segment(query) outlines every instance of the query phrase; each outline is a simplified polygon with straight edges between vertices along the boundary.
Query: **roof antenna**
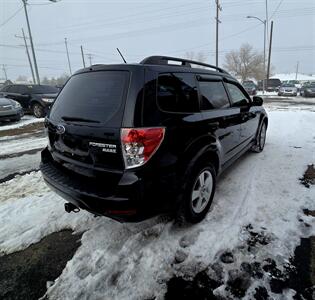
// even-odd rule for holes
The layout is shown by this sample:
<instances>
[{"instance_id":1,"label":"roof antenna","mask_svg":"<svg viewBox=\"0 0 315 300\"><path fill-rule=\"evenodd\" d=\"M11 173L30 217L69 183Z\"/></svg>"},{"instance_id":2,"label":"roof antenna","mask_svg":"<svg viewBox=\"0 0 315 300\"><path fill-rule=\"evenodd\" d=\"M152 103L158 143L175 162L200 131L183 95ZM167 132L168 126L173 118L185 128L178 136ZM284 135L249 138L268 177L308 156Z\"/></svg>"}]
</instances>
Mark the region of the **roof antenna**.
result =
<instances>
[{"instance_id":1,"label":"roof antenna","mask_svg":"<svg viewBox=\"0 0 315 300\"><path fill-rule=\"evenodd\" d=\"M116 48L119 54L123 60L126 65L127 63L124 57L120 51L119 48Z\"/></svg>"}]
</instances>

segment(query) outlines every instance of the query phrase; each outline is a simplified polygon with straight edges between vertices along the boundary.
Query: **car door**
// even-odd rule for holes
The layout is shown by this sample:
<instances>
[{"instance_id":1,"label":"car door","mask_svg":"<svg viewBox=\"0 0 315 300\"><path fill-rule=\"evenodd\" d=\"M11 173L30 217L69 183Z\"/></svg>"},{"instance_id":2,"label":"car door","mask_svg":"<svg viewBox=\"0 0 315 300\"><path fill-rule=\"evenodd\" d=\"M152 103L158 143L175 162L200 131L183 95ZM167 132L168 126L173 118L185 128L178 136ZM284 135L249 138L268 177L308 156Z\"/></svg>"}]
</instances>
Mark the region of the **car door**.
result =
<instances>
[{"instance_id":1,"label":"car door","mask_svg":"<svg viewBox=\"0 0 315 300\"><path fill-rule=\"evenodd\" d=\"M28 87L24 85L19 85L17 89L17 98L16 100L20 103L22 107L26 109L29 108L30 95L30 91Z\"/></svg>"},{"instance_id":2,"label":"car door","mask_svg":"<svg viewBox=\"0 0 315 300\"><path fill-rule=\"evenodd\" d=\"M219 142L222 149L223 156L221 159L223 164L229 160L238 153L240 144L240 133L241 129L240 108L238 107L231 107L228 96L221 77L220 76L206 75L198 75L197 77L201 102L201 108L203 115L205 125L208 129L209 133L214 133L218 139Z\"/></svg>"},{"instance_id":3,"label":"car door","mask_svg":"<svg viewBox=\"0 0 315 300\"><path fill-rule=\"evenodd\" d=\"M19 102L22 106L23 108L22 102L21 104L21 100L20 85L11 85L13 86L9 86L8 91L6 94L6 97L14 100Z\"/></svg>"},{"instance_id":4,"label":"car door","mask_svg":"<svg viewBox=\"0 0 315 300\"><path fill-rule=\"evenodd\" d=\"M4 96L7 98L11 98L10 99L16 100L16 96L17 86L15 85L11 85L7 87L6 88L4 92Z\"/></svg>"},{"instance_id":5,"label":"car door","mask_svg":"<svg viewBox=\"0 0 315 300\"><path fill-rule=\"evenodd\" d=\"M230 100L232 104L232 107L236 107L240 108L241 124L241 129L240 140L242 148L247 146L255 137L258 128L259 120L259 113L258 108L251 105L252 102L250 98L241 86L241 85L235 82L227 82L226 85L230 96Z\"/></svg>"}]
</instances>

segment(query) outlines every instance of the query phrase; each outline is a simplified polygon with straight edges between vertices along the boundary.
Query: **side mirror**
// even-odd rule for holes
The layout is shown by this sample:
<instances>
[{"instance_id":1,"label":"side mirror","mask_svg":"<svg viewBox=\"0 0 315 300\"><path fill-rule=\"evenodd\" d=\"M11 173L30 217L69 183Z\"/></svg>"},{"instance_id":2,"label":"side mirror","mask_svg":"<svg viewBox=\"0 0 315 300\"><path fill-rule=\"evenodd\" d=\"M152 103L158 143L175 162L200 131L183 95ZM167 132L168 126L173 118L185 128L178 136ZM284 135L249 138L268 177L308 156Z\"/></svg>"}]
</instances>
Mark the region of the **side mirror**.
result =
<instances>
[{"instance_id":1,"label":"side mirror","mask_svg":"<svg viewBox=\"0 0 315 300\"><path fill-rule=\"evenodd\" d=\"M252 102L252 106L262 106L263 104L263 100L262 98L258 96L254 96Z\"/></svg>"}]
</instances>

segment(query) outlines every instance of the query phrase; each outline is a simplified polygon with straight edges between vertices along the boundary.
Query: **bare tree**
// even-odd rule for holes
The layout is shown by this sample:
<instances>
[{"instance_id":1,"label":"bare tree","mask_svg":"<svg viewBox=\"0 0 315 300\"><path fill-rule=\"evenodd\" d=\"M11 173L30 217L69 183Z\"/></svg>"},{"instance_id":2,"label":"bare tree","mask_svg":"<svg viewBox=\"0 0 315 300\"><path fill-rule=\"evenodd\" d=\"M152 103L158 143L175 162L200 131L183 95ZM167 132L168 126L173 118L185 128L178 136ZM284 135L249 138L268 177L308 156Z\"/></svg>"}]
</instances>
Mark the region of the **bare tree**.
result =
<instances>
[{"instance_id":1,"label":"bare tree","mask_svg":"<svg viewBox=\"0 0 315 300\"><path fill-rule=\"evenodd\" d=\"M19 75L16 80L16 82L24 83L28 83L29 81L27 76L23 75Z\"/></svg>"},{"instance_id":2,"label":"bare tree","mask_svg":"<svg viewBox=\"0 0 315 300\"><path fill-rule=\"evenodd\" d=\"M253 48L250 44L246 43L241 46L239 50L233 50L226 54L225 59L225 63L224 68L243 81L248 79L253 78L257 80L262 80L264 76L264 69L263 71L264 61L263 54L260 53L253 49Z\"/></svg>"},{"instance_id":3,"label":"bare tree","mask_svg":"<svg viewBox=\"0 0 315 300\"><path fill-rule=\"evenodd\" d=\"M46 77L42 78L41 82L44 84L46 84L56 86L63 86L65 82L66 82L70 75L64 74L60 76L55 78L55 77L50 78L50 79Z\"/></svg>"},{"instance_id":4,"label":"bare tree","mask_svg":"<svg viewBox=\"0 0 315 300\"><path fill-rule=\"evenodd\" d=\"M196 53L193 51L188 51L190 52L186 52L185 57L186 58L190 60L194 60L205 63L207 61L207 57L205 53L202 51L200 51Z\"/></svg>"}]
</instances>

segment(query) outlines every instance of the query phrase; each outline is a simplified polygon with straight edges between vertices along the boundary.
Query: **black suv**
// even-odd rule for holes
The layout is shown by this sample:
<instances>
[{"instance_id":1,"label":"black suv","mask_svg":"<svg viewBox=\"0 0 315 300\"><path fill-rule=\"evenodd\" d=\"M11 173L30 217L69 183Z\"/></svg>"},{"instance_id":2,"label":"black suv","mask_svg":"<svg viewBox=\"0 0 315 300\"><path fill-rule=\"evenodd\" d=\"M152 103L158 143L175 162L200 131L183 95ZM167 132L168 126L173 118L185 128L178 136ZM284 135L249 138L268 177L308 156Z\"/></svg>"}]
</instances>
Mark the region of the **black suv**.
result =
<instances>
[{"instance_id":1,"label":"black suv","mask_svg":"<svg viewBox=\"0 0 315 300\"><path fill-rule=\"evenodd\" d=\"M45 116L49 108L55 99L59 91L59 89L52 86L46 85L30 85L12 84L14 85L9 85L2 88L1 93L6 97L14 100L20 103L24 110L28 112L28 111L32 112L35 117L40 118Z\"/></svg>"},{"instance_id":2,"label":"black suv","mask_svg":"<svg viewBox=\"0 0 315 300\"><path fill-rule=\"evenodd\" d=\"M42 151L41 170L44 178L48 185L69 202L64 205L67 212L85 209L97 215L106 215L118 220L137 221L170 209L187 222L197 222L204 218L211 204L215 191L216 179L220 173L239 157L250 149L259 152L264 148L268 119L260 97L251 98L239 82L222 69L198 62L162 56L153 56L143 60L140 64L108 65L96 65L77 71L68 81L58 96L45 121L49 138L49 146Z\"/></svg>"}]
</instances>

